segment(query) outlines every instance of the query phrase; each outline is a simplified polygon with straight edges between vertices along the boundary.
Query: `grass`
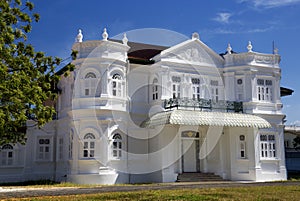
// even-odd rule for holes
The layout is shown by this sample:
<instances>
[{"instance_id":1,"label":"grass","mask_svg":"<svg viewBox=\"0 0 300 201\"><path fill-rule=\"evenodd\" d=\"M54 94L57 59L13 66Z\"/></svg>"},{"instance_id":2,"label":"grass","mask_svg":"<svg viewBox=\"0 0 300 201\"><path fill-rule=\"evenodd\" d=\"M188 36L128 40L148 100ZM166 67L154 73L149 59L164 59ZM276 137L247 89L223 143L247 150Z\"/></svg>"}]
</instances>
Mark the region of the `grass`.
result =
<instances>
[{"instance_id":1,"label":"grass","mask_svg":"<svg viewBox=\"0 0 300 201\"><path fill-rule=\"evenodd\" d=\"M25 198L13 198L9 200L13 200L60 200L74 201L97 200L120 200L124 201L128 200L132 201L137 200L157 200L161 201L168 200L187 200L191 201L196 200L292 200L299 200L300 196L300 186L294 185L290 185L284 181L281 181L282 185L274 186L258 186L236 187L216 187L192 189L161 190L137 190L126 192L108 192L96 194L83 194L60 196L43 196L37 197L37 193L35 197ZM32 181L13 183L8 183L0 184L3 188L4 186L11 187L13 186L25 188L41 188L64 187L93 188L91 187L107 187L107 185L84 185L65 182L60 183L49 180L41 180L37 181ZM297 174L289 174L289 181L300 181L300 176L298 172ZM134 186L131 184L121 184L113 186ZM152 184L137 184L146 186Z\"/></svg>"},{"instance_id":2,"label":"grass","mask_svg":"<svg viewBox=\"0 0 300 201\"><path fill-rule=\"evenodd\" d=\"M145 190L129 192L114 192L94 194L75 195L63 196L48 196L28 198L21 199L19 198L14 200L53 200L51 201L60 200L72 201L99 200L111 200L109 201L120 200L124 201L145 200L161 201L168 200L186 200L190 201L203 200L288 200L290 201L295 200L299 200L300 196L300 186L256 186L254 187L244 187L222 188L211 188L189 189L165 190Z\"/></svg>"}]
</instances>

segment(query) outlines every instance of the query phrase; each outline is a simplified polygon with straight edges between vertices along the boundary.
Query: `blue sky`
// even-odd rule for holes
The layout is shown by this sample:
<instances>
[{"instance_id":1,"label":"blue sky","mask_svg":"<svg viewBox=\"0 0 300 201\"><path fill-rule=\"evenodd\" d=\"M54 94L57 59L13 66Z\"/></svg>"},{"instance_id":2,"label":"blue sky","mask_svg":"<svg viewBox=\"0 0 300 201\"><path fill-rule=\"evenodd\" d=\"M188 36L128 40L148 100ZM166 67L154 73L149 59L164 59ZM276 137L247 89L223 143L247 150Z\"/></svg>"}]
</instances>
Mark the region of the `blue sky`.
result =
<instances>
[{"instance_id":1,"label":"blue sky","mask_svg":"<svg viewBox=\"0 0 300 201\"><path fill-rule=\"evenodd\" d=\"M284 111L287 115L287 124L300 124L300 67L299 63L300 51L300 0L212 0L208 1L190 0L183 1L171 0L157 0L145 1L141 0L121 1L109 1L89 0L85 1L73 0L54 0L50 1L36 0L31 0L35 5L35 11L42 15L39 23L33 25L33 29L29 36L29 42L33 44L36 50L43 51L52 56L58 56L62 58L67 58L79 28L83 30L84 40L101 40L102 29L106 27L110 37L135 29L154 28L170 30L190 37L193 32L199 32L201 40L218 53L225 52L229 42L235 52L245 52L248 41L252 41L253 51L265 53L272 53L272 44L274 40L281 56L281 62L282 76L281 85L295 90L293 96L281 98L284 104ZM162 37L162 41L167 40Z\"/></svg>"}]
</instances>

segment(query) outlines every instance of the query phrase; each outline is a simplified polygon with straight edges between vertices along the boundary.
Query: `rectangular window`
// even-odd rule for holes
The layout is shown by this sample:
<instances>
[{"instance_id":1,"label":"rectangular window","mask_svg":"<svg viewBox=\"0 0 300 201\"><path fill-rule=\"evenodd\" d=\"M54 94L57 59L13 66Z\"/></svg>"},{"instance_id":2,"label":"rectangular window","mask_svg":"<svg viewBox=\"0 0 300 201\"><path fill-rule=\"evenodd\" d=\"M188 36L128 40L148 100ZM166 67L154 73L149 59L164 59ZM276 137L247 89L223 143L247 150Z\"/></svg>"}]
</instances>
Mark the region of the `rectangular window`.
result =
<instances>
[{"instance_id":1,"label":"rectangular window","mask_svg":"<svg viewBox=\"0 0 300 201\"><path fill-rule=\"evenodd\" d=\"M246 158L246 147L245 142L241 142L240 145L240 158Z\"/></svg>"},{"instance_id":2,"label":"rectangular window","mask_svg":"<svg viewBox=\"0 0 300 201\"><path fill-rule=\"evenodd\" d=\"M73 157L73 134L71 133L69 137L69 159L72 159Z\"/></svg>"},{"instance_id":3,"label":"rectangular window","mask_svg":"<svg viewBox=\"0 0 300 201\"><path fill-rule=\"evenodd\" d=\"M180 92L181 94L180 89L180 85L178 84L173 84L173 99L181 98L180 97Z\"/></svg>"},{"instance_id":4,"label":"rectangular window","mask_svg":"<svg viewBox=\"0 0 300 201\"><path fill-rule=\"evenodd\" d=\"M219 85L217 80L211 80L210 83L211 87L210 85L211 89L211 99L216 102L220 101L219 100L219 87L218 87Z\"/></svg>"},{"instance_id":5,"label":"rectangular window","mask_svg":"<svg viewBox=\"0 0 300 201\"><path fill-rule=\"evenodd\" d=\"M152 89L152 100L157 100L158 98L158 86L155 84L153 84Z\"/></svg>"},{"instance_id":6,"label":"rectangular window","mask_svg":"<svg viewBox=\"0 0 300 201\"><path fill-rule=\"evenodd\" d=\"M89 94L89 89L85 89L85 96L88 96Z\"/></svg>"},{"instance_id":7,"label":"rectangular window","mask_svg":"<svg viewBox=\"0 0 300 201\"><path fill-rule=\"evenodd\" d=\"M262 159L263 158L275 158L277 157L276 150L276 142L275 135L273 134L261 134L260 137L260 146L261 150L260 150Z\"/></svg>"},{"instance_id":8,"label":"rectangular window","mask_svg":"<svg viewBox=\"0 0 300 201\"><path fill-rule=\"evenodd\" d=\"M272 93L273 89L272 84L272 80L257 79L257 99L260 101L265 101L269 102L273 100L273 96Z\"/></svg>"},{"instance_id":9,"label":"rectangular window","mask_svg":"<svg viewBox=\"0 0 300 201\"><path fill-rule=\"evenodd\" d=\"M37 156L37 160L43 160L47 161L51 159L51 146L50 139L48 138L40 138L38 139Z\"/></svg>"},{"instance_id":10,"label":"rectangular window","mask_svg":"<svg viewBox=\"0 0 300 201\"><path fill-rule=\"evenodd\" d=\"M116 80L112 82L112 95L114 96L121 97L122 95L122 84L120 80Z\"/></svg>"},{"instance_id":11,"label":"rectangular window","mask_svg":"<svg viewBox=\"0 0 300 201\"><path fill-rule=\"evenodd\" d=\"M192 87L193 93L193 99L195 100L199 100L200 98L200 86L194 86Z\"/></svg>"},{"instance_id":12,"label":"rectangular window","mask_svg":"<svg viewBox=\"0 0 300 201\"><path fill-rule=\"evenodd\" d=\"M90 139L86 139L88 140L84 141L83 146L83 157L86 158L93 158L95 155L95 141Z\"/></svg>"},{"instance_id":13,"label":"rectangular window","mask_svg":"<svg viewBox=\"0 0 300 201\"><path fill-rule=\"evenodd\" d=\"M116 81L113 81L112 84L112 89L113 87L112 91L112 95L115 96L117 95L117 91L116 86L117 85Z\"/></svg>"},{"instance_id":14,"label":"rectangular window","mask_svg":"<svg viewBox=\"0 0 300 201\"><path fill-rule=\"evenodd\" d=\"M13 165L13 151L11 150L1 150L2 154L1 152L1 165L4 166L9 166Z\"/></svg>"},{"instance_id":15,"label":"rectangular window","mask_svg":"<svg viewBox=\"0 0 300 201\"><path fill-rule=\"evenodd\" d=\"M211 94L212 98L211 96L212 100L214 100L216 102L220 101L219 100L219 92L218 87L212 87L211 92Z\"/></svg>"},{"instance_id":16,"label":"rectangular window","mask_svg":"<svg viewBox=\"0 0 300 201\"><path fill-rule=\"evenodd\" d=\"M59 138L58 147L58 158L59 160L63 160L63 138Z\"/></svg>"},{"instance_id":17,"label":"rectangular window","mask_svg":"<svg viewBox=\"0 0 300 201\"><path fill-rule=\"evenodd\" d=\"M239 138L239 142L240 140L239 145L239 158L244 159L246 158L246 144L245 135L240 135Z\"/></svg>"}]
</instances>

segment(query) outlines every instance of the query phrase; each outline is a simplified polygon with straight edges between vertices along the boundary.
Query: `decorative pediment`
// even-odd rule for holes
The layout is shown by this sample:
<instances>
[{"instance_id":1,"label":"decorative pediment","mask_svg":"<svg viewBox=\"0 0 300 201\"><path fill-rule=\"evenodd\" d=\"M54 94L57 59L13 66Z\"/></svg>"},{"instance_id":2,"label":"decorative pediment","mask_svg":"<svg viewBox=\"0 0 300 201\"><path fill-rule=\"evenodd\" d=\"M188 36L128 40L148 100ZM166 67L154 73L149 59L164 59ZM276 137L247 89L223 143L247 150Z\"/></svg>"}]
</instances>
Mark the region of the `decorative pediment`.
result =
<instances>
[{"instance_id":1,"label":"decorative pediment","mask_svg":"<svg viewBox=\"0 0 300 201\"><path fill-rule=\"evenodd\" d=\"M214 66L219 67L223 66L223 59L216 53L207 46L204 43L197 39L192 39L179 44L165 50L161 52L160 57L161 60L182 63L194 64L208 66Z\"/></svg>"}]
</instances>

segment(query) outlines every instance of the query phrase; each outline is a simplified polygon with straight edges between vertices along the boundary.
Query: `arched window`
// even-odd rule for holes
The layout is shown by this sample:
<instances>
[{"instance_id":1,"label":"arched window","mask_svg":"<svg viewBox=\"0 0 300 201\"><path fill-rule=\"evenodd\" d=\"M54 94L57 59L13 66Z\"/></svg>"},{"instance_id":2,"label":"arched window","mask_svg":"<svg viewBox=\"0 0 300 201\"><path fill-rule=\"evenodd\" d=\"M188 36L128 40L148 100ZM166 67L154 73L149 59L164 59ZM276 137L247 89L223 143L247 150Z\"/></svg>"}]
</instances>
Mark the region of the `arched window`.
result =
<instances>
[{"instance_id":1,"label":"arched window","mask_svg":"<svg viewBox=\"0 0 300 201\"><path fill-rule=\"evenodd\" d=\"M113 96L122 97L122 79L121 75L117 74L114 74L112 77L112 94Z\"/></svg>"},{"instance_id":2,"label":"arched window","mask_svg":"<svg viewBox=\"0 0 300 201\"><path fill-rule=\"evenodd\" d=\"M88 133L84 136L83 143L83 157L86 158L93 158L95 153L95 137L92 133Z\"/></svg>"},{"instance_id":3,"label":"arched window","mask_svg":"<svg viewBox=\"0 0 300 201\"><path fill-rule=\"evenodd\" d=\"M0 149L1 153L1 165L6 166L14 165L13 164L13 146L9 144L5 144L7 145L3 145L1 151Z\"/></svg>"},{"instance_id":4,"label":"arched window","mask_svg":"<svg viewBox=\"0 0 300 201\"><path fill-rule=\"evenodd\" d=\"M85 75L84 93L85 96L92 96L94 95L95 97L96 81L96 75L94 73L90 72Z\"/></svg>"},{"instance_id":5,"label":"arched window","mask_svg":"<svg viewBox=\"0 0 300 201\"><path fill-rule=\"evenodd\" d=\"M116 159L120 159L122 156L122 137L121 135L117 133L118 134L114 134L112 138L112 143L111 147L112 153L112 157Z\"/></svg>"},{"instance_id":6,"label":"arched window","mask_svg":"<svg viewBox=\"0 0 300 201\"><path fill-rule=\"evenodd\" d=\"M152 100L157 100L158 98L158 81L156 78L153 80L152 87Z\"/></svg>"}]
</instances>

